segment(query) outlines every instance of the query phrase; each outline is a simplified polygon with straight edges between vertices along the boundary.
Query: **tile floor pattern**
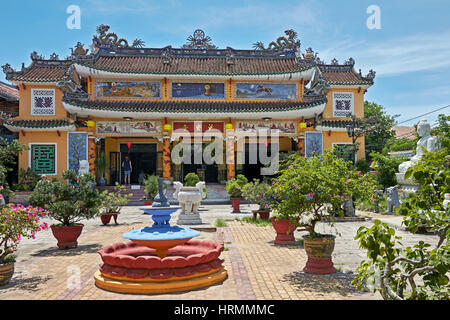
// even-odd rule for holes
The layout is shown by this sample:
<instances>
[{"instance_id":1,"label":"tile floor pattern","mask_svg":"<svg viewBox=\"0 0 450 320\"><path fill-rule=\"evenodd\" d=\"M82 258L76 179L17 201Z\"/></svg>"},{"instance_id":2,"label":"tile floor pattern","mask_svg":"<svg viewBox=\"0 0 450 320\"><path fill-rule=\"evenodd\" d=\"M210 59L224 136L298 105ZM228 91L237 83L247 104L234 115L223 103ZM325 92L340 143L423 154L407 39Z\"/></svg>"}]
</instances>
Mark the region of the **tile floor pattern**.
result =
<instances>
[{"instance_id":1,"label":"tile floor pattern","mask_svg":"<svg viewBox=\"0 0 450 320\"><path fill-rule=\"evenodd\" d=\"M93 275L101 261L97 251L104 246L125 240L120 236L131 229L140 228L147 224L138 222L120 225L99 226L82 234L77 248L60 251L55 246L32 252L17 263L14 277L9 284L0 288L0 300L13 299L39 299L46 300L79 299L83 300L90 299L206 299L235 299L239 300L254 299L376 299L372 294L360 293L349 287L349 279L344 272L332 275L318 276L306 274L301 271L306 261L306 254L301 246L274 246L273 241L275 233L272 227L260 227L250 224L229 220L227 227L220 228L214 233L202 232L199 238L224 242L226 250L222 254L229 277L222 283L206 288L188 292L160 295L138 295L113 293L97 288L94 283ZM70 287L72 279L80 279L79 286Z\"/></svg>"}]
</instances>

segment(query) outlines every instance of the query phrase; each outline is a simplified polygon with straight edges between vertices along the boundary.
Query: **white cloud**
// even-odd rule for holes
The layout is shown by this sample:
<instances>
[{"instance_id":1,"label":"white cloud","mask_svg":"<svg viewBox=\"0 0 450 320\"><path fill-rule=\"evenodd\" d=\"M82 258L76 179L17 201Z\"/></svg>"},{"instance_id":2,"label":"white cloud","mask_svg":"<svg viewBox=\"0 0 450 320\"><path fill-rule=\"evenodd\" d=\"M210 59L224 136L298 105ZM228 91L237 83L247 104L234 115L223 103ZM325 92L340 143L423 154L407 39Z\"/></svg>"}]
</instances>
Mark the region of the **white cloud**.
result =
<instances>
[{"instance_id":1,"label":"white cloud","mask_svg":"<svg viewBox=\"0 0 450 320\"><path fill-rule=\"evenodd\" d=\"M376 41L342 41L331 44L326 50L322 50L319 55L322 59L328 62L335 57L342 59L346 59L350 56L356 60L357 65L362 65L368 68L372 68L377 72L377 76L390 76L426 70L435 70L441 68L446 68L450 66L450 31L444 31L446 32L429 34L422 33L403 37Z\"/></svg>"}]
</instances>

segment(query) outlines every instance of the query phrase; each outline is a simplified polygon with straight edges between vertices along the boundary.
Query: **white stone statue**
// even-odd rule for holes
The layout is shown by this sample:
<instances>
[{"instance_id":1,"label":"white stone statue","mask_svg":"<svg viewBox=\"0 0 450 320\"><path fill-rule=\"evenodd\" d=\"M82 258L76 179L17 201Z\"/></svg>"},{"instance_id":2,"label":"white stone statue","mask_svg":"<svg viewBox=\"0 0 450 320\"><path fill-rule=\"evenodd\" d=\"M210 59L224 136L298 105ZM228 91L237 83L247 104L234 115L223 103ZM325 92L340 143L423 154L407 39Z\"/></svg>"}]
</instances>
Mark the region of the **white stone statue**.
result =
<instances>
[{"instance_id":1,"label":"white stone statue","mask_svg":"<svg viewBox=\"0 0 450 320\"><path fill-rule=\"evenodd\" d=\"M438 138L431 136L430 132L431 128L430 124L424 119L419 121L417 128L417 132L420 138L417 144L416 151L416 155L412 157L409 161L404 162L399 165L399 173L396 173L397 182L401 185L401 189L406 192L415 192L418 188L418 184L411 178L405 180L405 174L408 169L416 164L422 157L424 153L424 149L433 152L438 149Z\"/></svg>"},{"instance_id":2,"label":"white stone statue","mask_svg":"<svg viewBox=\"0 0 450 320\"><path fill-rule=\"evenodd\" d=\"M79 163L79 168L78 173L79 175L88 174L90 173L89 168L89 162L86 160L80 160Z\"/></svg>"},{"instance_id":3,"label":"white stone statue","mask_svg":"<svg viewBox=\"0 0 450 320\"><path fill-rule=\"evenodd\" d=\"M418 122L417 128L417 132L420 138L417 144L416 151L416 155L412 157L409 161L404 162L399 165L399 173L406 173L408 168L415 165L422 157L424 153L423 147L424 148L429 151L433 152L437 150L438 143L437 138L430 135L430 130L431 128L429 123L424 118Z\"/></svg>"}]
</instances>

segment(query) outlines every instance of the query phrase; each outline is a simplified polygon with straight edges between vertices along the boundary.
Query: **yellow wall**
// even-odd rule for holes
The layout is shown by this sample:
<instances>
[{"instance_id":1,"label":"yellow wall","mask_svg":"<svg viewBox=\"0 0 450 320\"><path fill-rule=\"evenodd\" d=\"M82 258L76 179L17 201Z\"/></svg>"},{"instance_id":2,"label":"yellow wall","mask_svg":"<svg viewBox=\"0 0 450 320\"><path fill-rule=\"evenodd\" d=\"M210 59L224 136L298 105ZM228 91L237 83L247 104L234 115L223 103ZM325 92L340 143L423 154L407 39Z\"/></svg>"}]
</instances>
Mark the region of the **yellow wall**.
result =
<instances>
[{"instance_id":1,"label":"yellow wall","mask_svg":"<svg viewBox=\"0 0 450 320\"><path fill-rule=\"evenodd\" d=\"M352 92L354 97L354 113L356 117L360 118L364 118L364 89L361 89L359 93L357 88L334 88L328 92L327 97L327 102L326 106L322 115L324 119L344 120L349 118L339 117L333 118L333 92Z\"/></svg>"},{"instance_id":2,"label":"yellow wall","mask_svg":"<svg viewBox=\"0 0 450 320\"><path fill-rule=\"evenodd\" d=\"M67 132L64 131L60 132L60 136L58 136L57 132L51 131L43 131L41 132L26 132L24 137L22 133L19 133L19 141L23 143L28 147L30 146L30 143L56 143L56 153L57 157L56 162L57 176L61 178L63 171L67 169ZM26 168L31 167L29 156L30 150L25 150L19 154L19 158L18 162L19 168L28 169ZM50 177L53 177L53 175L45 174Z\"/></svg>"},{"instance_id":3,"label":"yellow wall","mask_svg":"<svg viewBox=\"0 0 450 320\"><path fill-rule=\"evenodd\" d=\"M62 104L62 91L54 86L34 86L26 85L25 88L21 84L19 91L20 98L19 107L19 117L16 119L31 119L35 120L38 119L62 119L67 117L67 113ZM55 115L49 116L37 116L31 115L31 89L55 89Z\"/></svg>"}]
</instances>

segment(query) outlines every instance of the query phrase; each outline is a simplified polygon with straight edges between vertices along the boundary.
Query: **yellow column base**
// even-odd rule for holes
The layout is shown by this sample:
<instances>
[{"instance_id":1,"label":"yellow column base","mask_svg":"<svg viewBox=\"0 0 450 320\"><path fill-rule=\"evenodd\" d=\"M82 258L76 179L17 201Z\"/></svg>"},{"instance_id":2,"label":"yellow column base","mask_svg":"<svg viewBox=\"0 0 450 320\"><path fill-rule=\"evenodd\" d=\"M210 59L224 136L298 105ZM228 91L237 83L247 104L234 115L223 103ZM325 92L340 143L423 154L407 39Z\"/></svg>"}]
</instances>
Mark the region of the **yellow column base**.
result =
<instances>
[{"instance_id":1,"label":"yellow column base","mask_svg":"<svg viewBox=\"0 0 450 320\"><path fill-rule=\"evenodd\" d=\"M179 277L163 280L159 279L151 280L132 279L124 277L108 277L104 275L98 270L94 275L94 279L97 286L102 289L114 292L123 293L146 294L158 294L193 290L209 286L224 280L228 274L226 270L223 266L222 268L205 273L186 277Z\"/></svg>"}]
</instances>

